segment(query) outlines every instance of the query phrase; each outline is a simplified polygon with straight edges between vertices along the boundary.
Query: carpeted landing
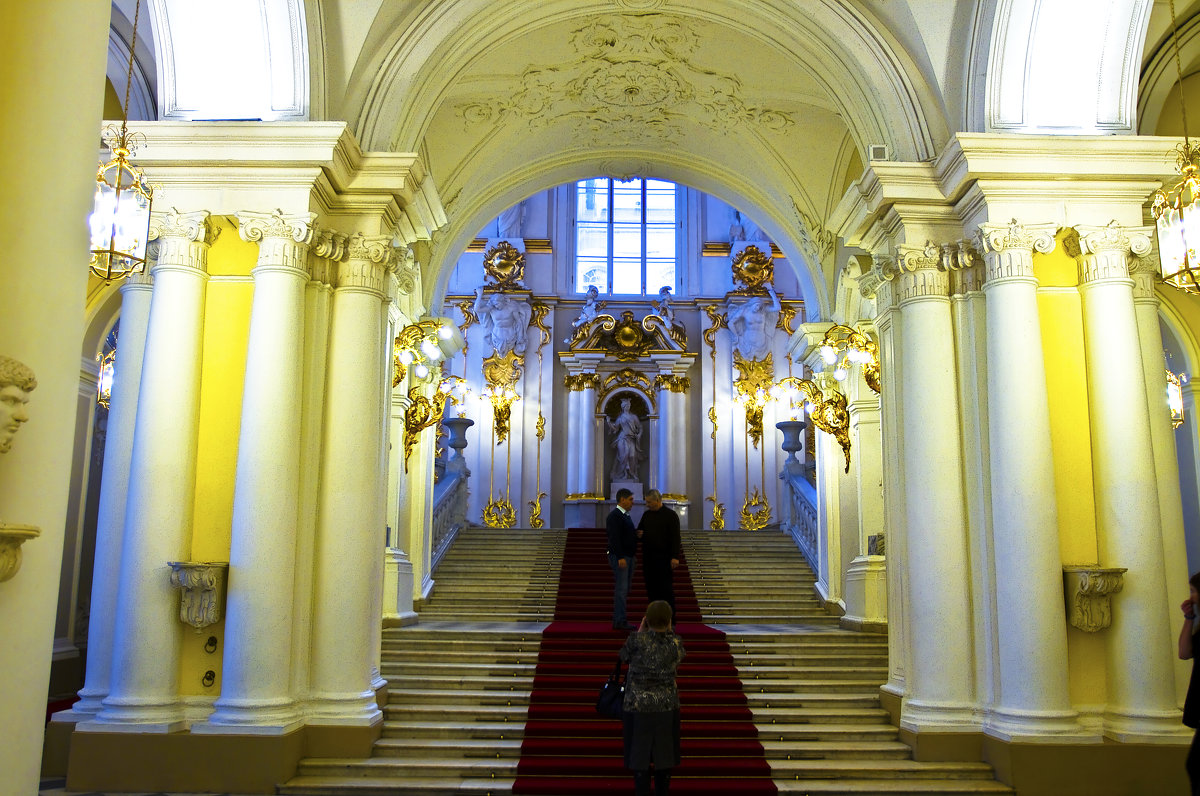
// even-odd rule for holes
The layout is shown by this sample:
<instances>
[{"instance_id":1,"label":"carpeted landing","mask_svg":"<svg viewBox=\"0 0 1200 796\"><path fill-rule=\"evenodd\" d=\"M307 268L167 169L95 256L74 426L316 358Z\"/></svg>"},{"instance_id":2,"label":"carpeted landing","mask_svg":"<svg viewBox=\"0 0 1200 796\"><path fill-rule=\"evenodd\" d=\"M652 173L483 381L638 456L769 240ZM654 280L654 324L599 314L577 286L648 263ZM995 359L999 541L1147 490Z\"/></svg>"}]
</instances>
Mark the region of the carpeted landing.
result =
<instances>
[{"instance_id":1,"label":"carpeted landing","mask_svg":"<svg viewBox=\"0 0 1200 796\"><path fill-rule=\"evenodd\" d=\"M632 778L622 761L621 721L602 717L593 709L598 690L610 671L627 633L611 629L613 575L607 561L604 529L571 529L567 535L553 623L543 632L513 793L549 796L633 793ZM701 623L701 616L685 561L675 572L678 632L688 653L678 672L682 722L682 763L674 772L670 792L676 795L737 793L741 796L777 793L730 650L722 632ZM640 569L635 573L628 603L629 623L639 625L647 601Z\"/></svg>"}]
</instances>

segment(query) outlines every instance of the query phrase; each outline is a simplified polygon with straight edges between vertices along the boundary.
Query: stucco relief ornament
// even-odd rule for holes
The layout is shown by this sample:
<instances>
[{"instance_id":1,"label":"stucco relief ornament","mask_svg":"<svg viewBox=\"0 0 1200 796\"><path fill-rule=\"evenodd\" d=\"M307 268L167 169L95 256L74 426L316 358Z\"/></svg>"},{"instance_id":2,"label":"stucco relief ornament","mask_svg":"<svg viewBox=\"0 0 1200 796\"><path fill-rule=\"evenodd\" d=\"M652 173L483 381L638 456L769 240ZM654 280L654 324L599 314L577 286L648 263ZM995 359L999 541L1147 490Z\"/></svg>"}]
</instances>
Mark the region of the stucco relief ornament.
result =
<instances>
[{"instance_id":1,"label":"stucco relief ornament","mask_svg":"<svg viewBox=\"0 0 1200 796\"><path fill-rule=\"evenodd\" d=\"M1068 600L1069 618L1071 625L1086 632L1093 633L1110 626L1112 618L1111 595L1119 593L1123 587L1123 575L1127 570L1123 568L1104 568L1097 566L1068 566L1063 567L1065 586Z\"/></svg>"},{"instance_id":2,"label":"stucco relief ornament","mask_svg":"<svg viewBox=\"0 0 1200 796\"><path fill-rule=\"evenodd\" d=\"M30 394L37 386L36 378L32 370L18 360L0 354L0 454L7 453L12 447L15 436L22 424L28 420L26 409ZM19 570L22 558L20 548L23 543L40 535L40 529L34 525L16 524L0 522L0 582L11 579Z\"/></svg>"},{"instance_id":3,"label":"stucco relief ornament","mask_svg":"<svg viewBox=\"0 0 1200 796\"><path fill-rule=\"evenodd\" d=\"M194 628L197 632L221 620L221 604L224 594L228 566L227 562L167 562L171 568L170 583L181 590L180 620Z\"/></svg>"}]
</instances>

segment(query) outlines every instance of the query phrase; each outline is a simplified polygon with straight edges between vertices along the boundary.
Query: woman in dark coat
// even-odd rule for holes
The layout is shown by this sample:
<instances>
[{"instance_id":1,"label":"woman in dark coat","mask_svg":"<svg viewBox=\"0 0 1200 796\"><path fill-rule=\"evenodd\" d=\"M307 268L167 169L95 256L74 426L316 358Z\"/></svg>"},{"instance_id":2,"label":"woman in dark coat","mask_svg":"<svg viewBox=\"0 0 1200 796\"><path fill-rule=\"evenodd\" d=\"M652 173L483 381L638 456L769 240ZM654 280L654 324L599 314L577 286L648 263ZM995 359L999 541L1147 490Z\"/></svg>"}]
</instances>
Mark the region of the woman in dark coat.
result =
<instances>
[{"instance_id":1,"label":"woman in dark coat","mask_svg":"<svg viewBox=\"0 0 1200 796\"><path fill-rule=\"evenodd\" d=\"M624 702L624 750L626 767L633 771L637 796L648 796L651 792L650 786L652 765L656 795L663 796L668 793L671 771L680 761L680 705L676 681L676 669L686 654L682 642L672 631L672 611L667 601L657 600L649 604L638 631L628 637L620 652L621 659L629 663Z\"/></svg>"},{"instance_id":2,"label":"woman in dark coat","mask_svg":"<svg viewBox=\"0 0 1200 796\"><path fill-rule=\"evenodd\" d=\"M1200 728L1200 667L1194 654L1194 636L1197 626L1197 612L1200 608L1200 573L1196 573L1190 579L1190 597L1181 604L1184 620L1178 643L1179 658L1184 660L1193 659L1193 668L1183 710L1183 724L1194 729ZM1200 796L1200 732L1194 738L1186 760L1186 767L1191 784L1191 791L1194 796Z\"/></svg>"}]
</instances>

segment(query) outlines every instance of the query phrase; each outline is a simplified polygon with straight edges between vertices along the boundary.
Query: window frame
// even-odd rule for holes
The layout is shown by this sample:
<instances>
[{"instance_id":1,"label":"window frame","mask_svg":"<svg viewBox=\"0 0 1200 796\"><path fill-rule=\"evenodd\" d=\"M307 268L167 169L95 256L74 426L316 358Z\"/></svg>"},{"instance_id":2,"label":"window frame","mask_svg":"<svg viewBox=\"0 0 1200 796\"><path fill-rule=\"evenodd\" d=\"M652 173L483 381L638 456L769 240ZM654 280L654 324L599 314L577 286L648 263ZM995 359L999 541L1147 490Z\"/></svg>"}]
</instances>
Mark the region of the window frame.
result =
<instances>
[{"instance_id":1,"label":"window frame","mask_svg":"<svg viewBox=\"0 0 1200 796\"><path fill-rule=\"evenodd\" d=\"M568 183L571 197L571 221L573 229L573 252L571 260L572 288L574 295L584 295L589 287L581 281L579 245L580 234L579 204L584 182L605 180L607 187L608 217L604 224L606 243L606 290L599 294L608 297L643 297L657 296L662 284L651 288L648 284L647 253L648 233L647 212L647 185L651 180L672 185L672 215L671 228L674 236L673 251L674 272L671 286L672 294L678 295L681 278L681 231L684 196L687 189L678 183L654 178L636 177L627 180L606 176L597 176ZM617 183L625 183L638 182L640 186L640 219L638 223L640 243L639 249L640 293L618 293L611 290L614 283L615 214L613 210L614 194Z\"/></svg>"}]
</instances>

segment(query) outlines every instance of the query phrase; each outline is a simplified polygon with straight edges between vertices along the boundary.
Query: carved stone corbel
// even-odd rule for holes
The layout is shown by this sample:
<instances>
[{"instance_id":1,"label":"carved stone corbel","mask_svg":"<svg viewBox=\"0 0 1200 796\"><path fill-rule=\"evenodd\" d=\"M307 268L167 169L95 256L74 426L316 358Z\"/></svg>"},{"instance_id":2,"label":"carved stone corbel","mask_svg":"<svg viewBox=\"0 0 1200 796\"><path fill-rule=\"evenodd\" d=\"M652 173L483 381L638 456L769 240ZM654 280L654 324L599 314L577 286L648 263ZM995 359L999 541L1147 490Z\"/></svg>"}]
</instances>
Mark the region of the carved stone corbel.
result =
<instances>
[{"instance_id":1,"label":"carved stone corbel","mask_svg":"<svg viewBox=\"0 0 1200 796\"><path fill-rule=\"evenodd\" d=\"M170 578L171 584L181 590L180 619L198 632L204 628L221 621L221 604L224 599L228 562L167 562L172 570Z\"/></svg>"},{"instance_id":2,"label":"carved stone corbel","mask_svg":"<svg viewBox=\"0 0 1200 796\"><path fill-rule=\"evenodd\" d=\"M22 557L20 548L23 543L40 535L40 530L37 526L0 523L0 582L4 582L15 576L21 565Z\"/></svg>"},{"instance_id":3,"label":"carved stone corbel","mask_svg":"<svg viewBox=\"0 0 1200 796\"><path fill-rule=\"evenodd\" d=\"M1104 568L1097 565L1063 565L1064 581L1070 624L1085 632L1096 632L1109 626L1112 620L1111 595L1118 593L1123 589L1123 575L1127 570L1123 568Z\"/></svg>"}]
</instances>

